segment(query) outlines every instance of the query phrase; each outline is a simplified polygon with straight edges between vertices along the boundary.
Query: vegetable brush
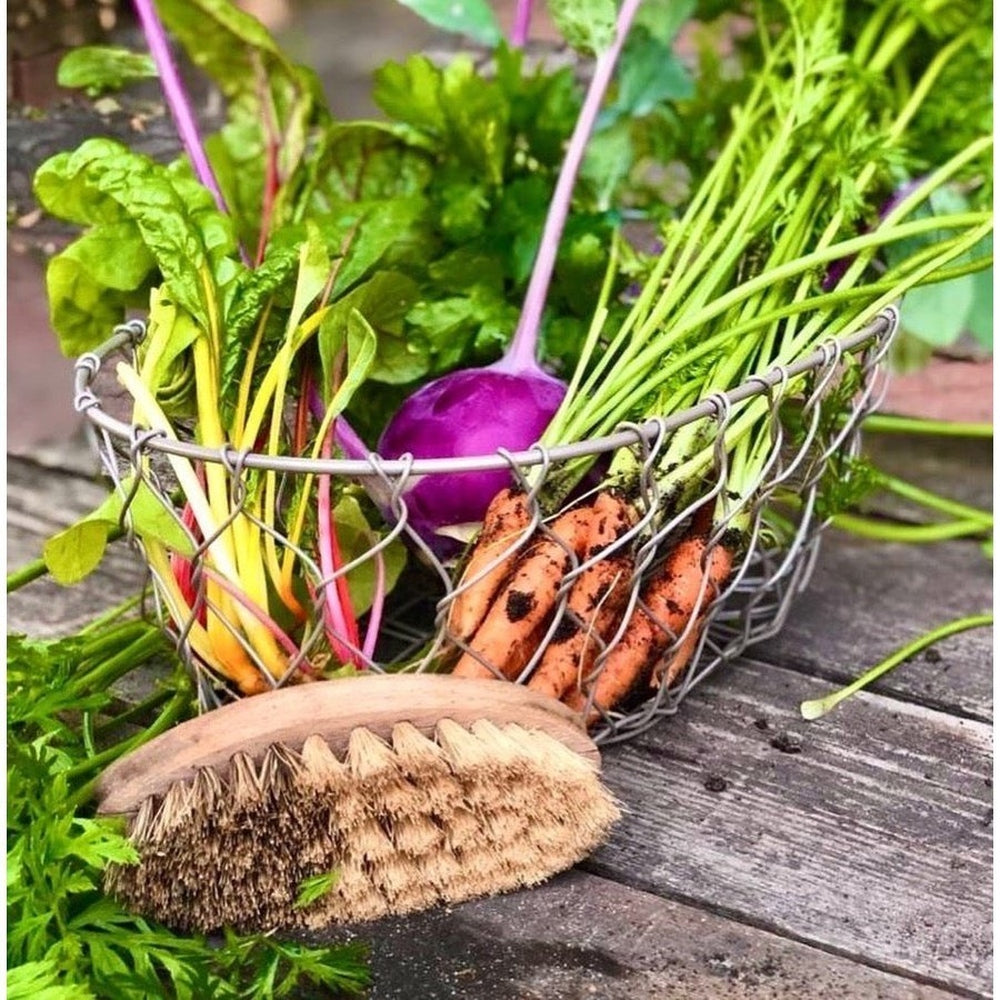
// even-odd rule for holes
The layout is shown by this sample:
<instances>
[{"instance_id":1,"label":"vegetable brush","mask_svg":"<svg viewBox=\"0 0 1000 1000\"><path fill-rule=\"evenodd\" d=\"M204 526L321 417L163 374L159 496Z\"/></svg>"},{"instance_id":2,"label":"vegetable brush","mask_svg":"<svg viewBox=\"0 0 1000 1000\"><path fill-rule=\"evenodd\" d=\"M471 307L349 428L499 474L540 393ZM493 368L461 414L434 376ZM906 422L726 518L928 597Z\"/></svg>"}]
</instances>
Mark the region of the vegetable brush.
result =
<instances>
[{"instance_id":1,"label":"vegetable brush","mask_svg":"<svg viewBox=\"0 0 1000 1000\"><path fill-rule=\"evenodd\" d=\"M299 686L236 702L177 726L107 769L98 790L100 813L124 816L141 862L110 869L107 888L130 908L181 930L208 932L227 926L240 930L312 929L371 920L536 884L582 859L604 839L620 812L599 778L599 753L568 708L520 686L434 675L364 676ZM315 898L301 887L318 883L329 887Z\"/></svg>"}]
</instances>

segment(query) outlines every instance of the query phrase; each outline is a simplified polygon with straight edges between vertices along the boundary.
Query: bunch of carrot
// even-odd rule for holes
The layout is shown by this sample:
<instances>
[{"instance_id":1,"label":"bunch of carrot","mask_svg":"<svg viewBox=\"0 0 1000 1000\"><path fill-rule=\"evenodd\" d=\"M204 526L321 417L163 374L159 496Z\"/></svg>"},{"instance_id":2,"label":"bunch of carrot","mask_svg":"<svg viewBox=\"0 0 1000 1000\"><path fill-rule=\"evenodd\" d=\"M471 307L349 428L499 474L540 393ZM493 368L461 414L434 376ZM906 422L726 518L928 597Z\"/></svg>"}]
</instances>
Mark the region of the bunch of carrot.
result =
<instances>
[{"instance_id":1,"label":"bunch of carrot","mask_svg":"<svg viewBox=\"0 0 1000 1000\"><path fill-rule=\"evenodd\" d=\"M758 9L763 59L743 106L735 109L730 135L679 217L664 229L662 250L636 302L615 330L608 332L608 298L602 298L566 398L540 442L542 446L600 438L623 422L671 416L700 399L735 388L753 374L802 359L834 336L855 333L911 288L989 266L991 256L969 254L992 232L992 213L978 210L927 216L930 196L955 178L988 178L992 136L983 135L921 178L872 226L858 207L892 183L892 170L906 155L907 131L946 65L973 35L963 22L972 16L954 0L923 0L915 5L881 0L845 47L847 4L833 0L786 0L782 31ZM679 678L698 648L709 612L738 568L743 548L762 523L761 493L780 442L773 400L760 395L733 404L715 431L696 424L675 433L644 470L630 449L618 451L599 491L567 508L565 504L594 460L580 459L527 475L528 495L507 489L496 497L451 598L445 633L458 654L452 670L460 676L494 676L523 682L571 705L592 721ZM918 38L935 46L921 77L891 106L876 82L896 79L899 62ZM925 38L926 15L948 10L952 31ZM784 381L780 392L793 397L807 385L804 376ZM881 248L895 247L892 265L871 266ZM536 503L556 514L543 525ZM639 490L641 474L653 487Z\"/></svg>"},{"instance_id":2,"label":"bunch of carrot","mask_svg":"<svg viewBox=\"0 0 1000 1000\"><path fill-rule=\"evenodd\" d=\"M638 510L620 491L605 488L589 499L571 507L519 546L532 521L527 494L508 489L497 495L487 513L480 538L466 565L461 583L449 608L448 633L461 652L452 672L457 676L517 679L528 673L527 686L595 717L662 684L670 686L689 662L696 648L709 608L722 591L737 554L738 540L711 538L710 506L703 506L683 537L643 583L640 600L634 599L636 562L631 545L639 523Z\"/></svg>"}]
</instances>

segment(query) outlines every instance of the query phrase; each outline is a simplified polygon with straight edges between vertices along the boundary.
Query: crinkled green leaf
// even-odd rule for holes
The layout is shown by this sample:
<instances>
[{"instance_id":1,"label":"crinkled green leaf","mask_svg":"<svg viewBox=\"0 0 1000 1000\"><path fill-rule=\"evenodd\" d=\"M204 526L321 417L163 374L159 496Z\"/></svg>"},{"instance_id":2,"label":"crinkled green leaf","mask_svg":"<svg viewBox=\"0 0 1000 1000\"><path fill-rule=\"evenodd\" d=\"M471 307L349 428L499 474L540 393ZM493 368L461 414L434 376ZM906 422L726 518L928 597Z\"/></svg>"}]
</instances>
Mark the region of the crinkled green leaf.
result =
<instances>
[{"instance_id":1,"label":"crinkled green leaf","mask_svg":"<svg viewBox=\"0 0 1000 1000\"><path fill-rule=\"evenodd\" d=\"M403 122L435 135L443 135L446 129L446 118L441 105L442 73L427 57L420 55L411 55L404 64L393 62L386 63L375 72L372 94L373 101L392 119Z\"/></svg>"},{"instance_id":2,"label":"crinkled green leaf","mask_svg":"<svg viewBox=\"0 0 1000 1000\"><path fill-rule=\"evenodd\" d=\"M409 8L430 24L445 31L464 35L484 45L492 47L498 43L502 36L500 27L492 9L486 0L398 0L402 5Z\"/></svg>"},{"instance_id":3,"label":"crinkled green leaf","mask_svg":"<svg viewBox=\"0 0 1000 1000\"><path fill-rule=\"evenodd\" d=\"M155 262L143 242L137 226L129 220L94 227L49 261L46 270L46 287L51 324L57 335L60 348L66 356L73 357L93 349L109 337L115 325L122 322L128 307L140 304L142 292L155 275Z\"/></svg>"},{"instance_id":4,"label":"crinkled green leaf","mask_svg":"<svg viewBox=\"0 0 1000 1000\"><path fill-rule=\"evenodd\" d=\"M198 183L108 139L90 139L66 159L51 159L36 178L36 190L49 212L72 221L134 223L148 255L152 257L176 300L207 327L212 306L205 284L207 277L221 287L235 276L239 266L233 258L236 249L231 222L219 212L210 193ZM93 259L108 242L102 239L94 250L88 243L73 253L84 254L92 269L104 266ZM82 285L79 309L90 309L93 304L83 294L92 290ZM67 181L67 190L60 195L56 190L60 176ZM69 329L62 335L70 336L78 331Z\"/></svg>"},{"instance_id":5,"label":"crinkled green leaf","mask_svg":"<svg viewBox=\"0 0 1000 1000\"><path fill-rule=\"evenodd\" d=\"M548 10L560 33L568 44L579 51L590 54L601 53L610 46L614 38L617 8L614 0L547 0Z\"/></svg>"},{"instance_id":6,"label":"crinkled green leaf","mask_svg":"<svg viewBox=\"0 0 1000 1000\"><path fill-rule=\"evenodd\" d=\"M135 52L119 46L107 46L93 45L71 49L60 62L57 72L57 83L62 87L84 89L89 96L95 97L106 91L118 90L128 83L137 80L157 77L157 71L152 57L148 53Z\"/></svg>"}]
</instances>

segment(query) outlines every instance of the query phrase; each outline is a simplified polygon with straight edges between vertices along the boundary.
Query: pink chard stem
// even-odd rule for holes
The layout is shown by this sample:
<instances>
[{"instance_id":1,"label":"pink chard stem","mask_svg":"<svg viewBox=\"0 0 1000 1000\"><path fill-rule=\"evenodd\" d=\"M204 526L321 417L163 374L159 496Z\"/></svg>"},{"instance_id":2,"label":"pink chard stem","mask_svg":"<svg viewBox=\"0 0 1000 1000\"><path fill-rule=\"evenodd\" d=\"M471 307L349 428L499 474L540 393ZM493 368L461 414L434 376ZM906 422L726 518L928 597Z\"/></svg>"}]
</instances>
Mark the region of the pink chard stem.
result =
<instances>
[{"instance_id":1,"label":"pink chard stem","mask_svg":"<svg viewBox=\"0 0 1000 1000\"><path fill-rule=\"evenodd\" d=\"M512 373L522 372L536 367L536 347L541 318L554 268L558 247L568 214L578 171L616 65L633 19L641 0L624 0L618 15L613 43L597 58L592 79L568 146L549 208L537 256L531 276L518 326L513 339L504 357L497 367Z\"/></svg>"},{"instance_id":2,"label":"pink chard stem","mask_svg":"<svg viewBox=\"0 0 1000 1000\"><path fill-rule=\"evenodd\" d=\"M228 209L204 149L189 101L172 56L166 33L152 0L133 0L152 57L156 66L164 95L185 150L201 183L211 192L220 211L228 214Z\"/></svg>"},{"instance_id":3,"label":"pink chard stem","mask_svg":"<svg viewBox=\"0 0 1000 1000\"><path fill-rule=\"evenodd\" d=\"M529 35L533 4L533 0L517 0L514 17L509 40L512 47L521 48L526 44Z\"/></svg>"}]
</instances>

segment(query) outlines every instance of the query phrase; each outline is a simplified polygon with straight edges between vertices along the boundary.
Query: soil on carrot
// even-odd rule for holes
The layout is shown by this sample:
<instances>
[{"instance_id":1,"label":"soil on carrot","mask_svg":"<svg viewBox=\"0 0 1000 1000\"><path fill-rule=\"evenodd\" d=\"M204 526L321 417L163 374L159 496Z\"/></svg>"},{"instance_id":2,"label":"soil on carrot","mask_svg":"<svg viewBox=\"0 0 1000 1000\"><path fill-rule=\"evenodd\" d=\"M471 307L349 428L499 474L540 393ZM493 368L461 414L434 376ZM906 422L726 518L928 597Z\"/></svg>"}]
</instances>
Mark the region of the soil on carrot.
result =
<instances>
[{"instance_id":1,"label":"soil on carrot","mask_svg":"<svg viewBox=\"0 0 1000 1000\"><path fill-rule=\"evenodd\" d=\"M535 598L529 593L518 591L511 591L508 597L506 608L508 620L513 623L521 620L531 613L535 605Z\"/></svg>"}]
</instances>

